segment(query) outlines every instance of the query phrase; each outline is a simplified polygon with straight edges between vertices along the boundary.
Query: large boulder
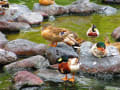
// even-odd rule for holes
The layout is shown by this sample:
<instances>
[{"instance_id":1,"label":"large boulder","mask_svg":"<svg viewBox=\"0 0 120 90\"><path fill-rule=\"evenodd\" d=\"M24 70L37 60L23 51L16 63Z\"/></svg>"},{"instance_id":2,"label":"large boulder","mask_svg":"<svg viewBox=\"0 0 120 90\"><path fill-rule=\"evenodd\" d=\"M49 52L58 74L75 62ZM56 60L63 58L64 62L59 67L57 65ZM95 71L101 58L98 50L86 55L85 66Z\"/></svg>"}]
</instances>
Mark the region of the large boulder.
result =
<instances>
[{"instance_id":1,"label":"large boulder","mask_svg":"<svg viewBox=\"0 0 120 90\"><path fill-rule=\"evenodd\" d=\"M117 41L120 41L120 27L117 27L112 33L112 37Z\"/></svg>"},{"instance_id":2,"label":"large boulder","mask_svg":"<svg viewBox=\"0 0 120 90\"><path fill-rule=\"evenodd\" d=\"M4 47L8 41L6 38L6 36L2 33L0 31L0 48L4 48Z\"/></svg>"},{"instance_id":3,"label":"large boulder","mask_svg":"<svg viewBox=\"0 0 120 90\"><path fill-rule=\"evenodd\" d=\"M0 65L8 64L9 63L13 62L17 60L17 58L16 54L13 54L15 53L8 51L3 50L5 49L0 49Z\"/></svg>"},{"instance_id":4,"label":"large boulder","mask_svg":"<svg viewBox=\"0 0 120 90\"><path fill-rule=\"evenodd\" d=\"M31 87L31 88L34 87L35 88L36 85L36 88L39 87L39 89L44 82L37 76L27 71L20 71L16 73L13 79L14 84L13 89L16 90L23 90L24 86L26 88L27 87ZM30 89L30 90L31 90L32 89ZM36 89L34 89L34 90L35 90Z\"/></svg>"},{"instance_id":5,"label":"large boulder","mask_svg":"<svg viewBox=\"0 0 120 90\"><path fill-rule=\"evenodd\" d=\"M31 28L32 27L28 24L27 23L15 22L1 21L0 22L0 31L5 33L12 32L19 32L21 30L26 30Z\"/></svg>"},{"instance_id":6,"label":"large boulder","mask_svg":"<svg viewBox=\"0 0 120 90\"><path fill-rule=\"evenodd\" d=\"M49 15L61 15L67 13L68 13L68 9L65 7L60 5L54 4L46 6L42 5L38 4L40 3L35 3L33 9L33 11L37 12L35 11L41 11L47 13Z\"/></svg>"},{"instance_id":7,"label":"large boulder","mask_svg":"<svg viewBox=\"0 0 120 90\"><path fill-rule=\"evenodd\" d=\"M7 73L14 73L18 71L26 70L30 71L34 71L34 70L46 68L49 64L48 60L47 60L42 56L39 55L35 56L25 59L12 63L5 66L4 69Z\"/></svg>"},{"instance_id":8,"label":"large boulder","mask_svg":"<svg viewBox=\"0 0 120 90\"><path fill-rule=\"evenodd\" d=\"M106 57L100 58L98 58L94 56L93 55L91 52L91 48L93 44L90 42L85 42L81 45L80 49L80 53L79 58L80 56L80 62L79 60L80 64L80 70L84 72L91 73L120 73L120 58L119 51L113 46L108 46L107 48L108 52Z\"/></svg>"},{"instance_id":9,"label":"large boulder","mask_svg":"<svg viewBox=\"0 0 120 90\"><path fill-rule=\"evenodd\" d=\"M39 44L32 42L28 40L22 39L16 39L18 40L14 40L9 42L5 45L5 50L11 51L15 53L19 56L29 56L38 54L43 55L44 55L47 49L47 46L43 44Z\"/></svg>"},{"instance_id":10,"label":"large boulder","mask_svg":"<svg viewBox=\"0 0 120 90\"><path fill-rule=\"evenodd\" d=\"M72 47L67 45L68 44L62 43L58 43L57 47L52 47L48 48L47 53L47 57L51 65L52 64L56 64L56 60L60 57L64 55L73 56L78 57L78 55Z\"/></svg>"}]
</instances>

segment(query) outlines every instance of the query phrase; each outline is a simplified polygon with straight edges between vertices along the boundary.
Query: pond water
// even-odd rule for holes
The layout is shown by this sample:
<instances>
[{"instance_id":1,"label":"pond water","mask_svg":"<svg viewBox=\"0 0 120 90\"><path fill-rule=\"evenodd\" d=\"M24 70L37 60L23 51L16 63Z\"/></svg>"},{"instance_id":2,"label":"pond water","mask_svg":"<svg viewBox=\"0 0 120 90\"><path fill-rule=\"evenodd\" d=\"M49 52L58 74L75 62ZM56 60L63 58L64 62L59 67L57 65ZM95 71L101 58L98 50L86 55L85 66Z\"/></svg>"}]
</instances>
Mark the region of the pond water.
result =
<instances>
[{"instance_id":1,"label":"pond water","mask_svg":"<svg viewBox=\"0 0 120 90\"><path fill-rule=\"evenodd\" d=\"M75 16L77 15L68 16L56 17L56 20L52 22L48 22L47 20L42 24L48 23L54 25L58 27L66 28L75 32L78 33L79 37L84 39L85 40L92 40L86 36L86 32L91 25L91 24L95 24L99 30L100 32L100 37L97 38L96 41L104 41L104 39L107 35L109 37L111 42L115 42L114 41L111 36L112 31L117 27L120 26L120 11L118 11L118 13L114 15L110 16L107 16L94 14L90 16ZM95 78L84 78L80 81L84 82L82 84L77 82L73 83L75 84L67 83L60 83L46 82L44 90L79 90L120 90L120 80L112 80L108 81L104 80L98 80ZM38 43L43 43L47 44L49 43L40 36L40 31L41 27L34 27L32 30L22 31L21 32L17 34L13 34L7 35L8 40L14 40L18 38L28 39L29 40ZM8 90L8 89L11 84L11 79L10 75L3 73L5 72L0 72L0 90ZM14 3L25 4L32 8L34 2L36 2L39 0L31 0L31 1L28 5L28 0L10 0L10 2ZM71 0L71 2L67 2L70 0L66 0L67 3L70 3L76 0ZM61 1L55 0L59 3ZM61 0L62 3L65 0ZM93 0L95 1L97 0ZM118 9L118 6L117 7Z\"/></svg>"}]
</instances>

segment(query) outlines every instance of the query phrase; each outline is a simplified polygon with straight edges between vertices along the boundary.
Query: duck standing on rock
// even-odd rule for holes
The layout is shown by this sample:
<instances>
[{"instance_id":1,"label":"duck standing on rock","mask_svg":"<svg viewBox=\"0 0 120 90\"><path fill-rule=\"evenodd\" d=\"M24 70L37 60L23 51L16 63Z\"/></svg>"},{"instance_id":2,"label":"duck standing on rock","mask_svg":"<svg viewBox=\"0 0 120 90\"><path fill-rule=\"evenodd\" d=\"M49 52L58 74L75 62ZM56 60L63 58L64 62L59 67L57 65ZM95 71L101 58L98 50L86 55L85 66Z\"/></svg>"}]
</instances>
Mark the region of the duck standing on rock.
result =
<instances>
[{"instance_id":1,"label":"duck standing on rock","mask_svg":"<svg viewBox=\"0 0 120 90\"><path fill-rule=\"evenodd\" d=\"M87 36L93 38L93 39L99 36L99 32L95 25L94 24L88 29L87 34Z\"/></svg>"},{"instance_id":2,"label":"duck standing on rock","mask_svg":"<svg viewBox=\"0 0 120 90\"><path fill-rule=\"evenodd\" d=\"M58 70L61 72L59 73L66 74L64 78L61 79L65 81L70 80L68 81L74 82L75 80L74 76L76 71L78 71L80 66L79 61L78 63L78 58L77 57L67 56L65 55L63 56L57 60L57 63L59 63L58 68ZM68 73L72 73L73 74L72 78L68 79L67 75Z\"/></svg>"},{"instance_id":3,"label":"duck standing on rock","mask_svg":"<svg viewBox=\"0 0 120 90\"><path fill-rule=\"evenodd\" d=\"M91 49L92 54L97 57L102 58L100 57L105 57L107 54L106 46L104 42L99 42L95 44L94 44Z\"/></svg>"},{"instance_id":4,"label":"duck standing on rock","mask_svg":"<svg viewBox=\"0 0 120 90\"><path fill-rule=\"evenodd\" d=\"M0 0L0 15L4 15L5 13L5 9L8 8L9 8L9 4L7 0Z\"/></svg>"},{"instance_id":5,"label":"duck standing on rock","mask_svg":"<svg viewBox=\"0 0 120 90\"><path fill-rule=\"evenodd\" d=\"M62 28L54 27L50 25L47 25L43 26L43 27L41 31L41 36L47 40L53 42L48 46L55 47L57 46L57 42L65 42L67 44L72 46L74 44L78 42L74 39L77 37L77 34L73 32L68 30L69 29Z\"/></svg>"},{"instance_id":6,"label":"duck standing on rock","mask_svg":"<svg viewBox=\"0 0 120 90\"><path fill-rule=\"evenodd\" d=\"M54 0L39 0L39 4L43 5L47 5L45 6L49 5L54 4Z\"/></svg>"}]
</instances>

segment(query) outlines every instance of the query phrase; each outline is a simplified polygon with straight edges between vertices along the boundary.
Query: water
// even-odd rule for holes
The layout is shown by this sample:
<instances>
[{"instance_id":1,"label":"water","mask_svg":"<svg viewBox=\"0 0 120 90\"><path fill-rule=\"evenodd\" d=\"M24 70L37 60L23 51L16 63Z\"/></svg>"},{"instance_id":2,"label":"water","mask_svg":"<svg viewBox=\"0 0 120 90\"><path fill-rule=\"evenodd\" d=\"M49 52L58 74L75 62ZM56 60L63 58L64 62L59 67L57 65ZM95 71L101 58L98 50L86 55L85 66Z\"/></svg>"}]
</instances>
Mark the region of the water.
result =
<instances>
[{"instance_id":1,"label":"water","mask_svg":"<svg viewBox=\"0 0 120 90\"><path fill-rule=\"evenodd\" d=\"M95 24L99 30L100 32L100 37L95 40L100 41L104 41L104 39L107 35L109 37L111 42L114 42L114 40L111 36L112 31L117 27L120 25L120 10L116 15L108 16L99 15L95 14L91 16L76 16L74 15L70 16L56 17L56 20L51 22L47 22L47 21L42 24L49 23L56 26L64 28L66 28L75 32L78 33L79 37L85 39L85 40L89 40L91 39L86 36L86 32L91 25L91 24ZM83 79L79 82L75 82L74 84L70 83L60 83L46 82L44 89L45 90L81 90L120 90L120 80L99 80L94 77L91 77L87 78L81 78ZM43 43L47 44L49 43L40 36L40 31L41 27L35 27L34 30L27 31L23 32L23 31L18 34L13 34L7 35L8 40L14 40L18 38L28 39L29 40L38 43ZM8 90L8 89L11 84L11 80L10 75L6 74L3 72L1 72L0 75L0 90ZM31 0L30 4L29 2L28 4L28 0L9 0L10 2L15 3L24 4L28 6L31 10L34 2L38 2L38 0ZM76 0L66 0L66 2L63 1L65 0L55 0L60 4L66 4L70 3ZM97 1L99 4L99 0L91 0L95 2ZM120 6L113 5L116 6L114 7L120 8Z\"/></svg>"}]
</instances>

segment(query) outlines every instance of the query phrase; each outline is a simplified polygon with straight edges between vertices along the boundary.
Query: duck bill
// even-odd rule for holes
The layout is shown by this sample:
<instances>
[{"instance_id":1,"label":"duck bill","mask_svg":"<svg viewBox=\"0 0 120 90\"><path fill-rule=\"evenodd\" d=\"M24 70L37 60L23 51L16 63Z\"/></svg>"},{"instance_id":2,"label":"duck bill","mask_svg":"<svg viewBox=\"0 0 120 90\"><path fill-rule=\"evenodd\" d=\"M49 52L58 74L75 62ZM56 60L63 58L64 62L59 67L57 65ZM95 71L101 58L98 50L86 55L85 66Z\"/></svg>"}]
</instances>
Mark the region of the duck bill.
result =
<instances>
[{"instance_id":1,"label":"duck bill","mask_svg":"<svg viewBox=\"0 0 120 90\"><path fill-rule=\"evenodd\" d=\"M97 48L98 50L104 53L105 51L105 49L103 48Z\"/></svg>"}]
</instances>

